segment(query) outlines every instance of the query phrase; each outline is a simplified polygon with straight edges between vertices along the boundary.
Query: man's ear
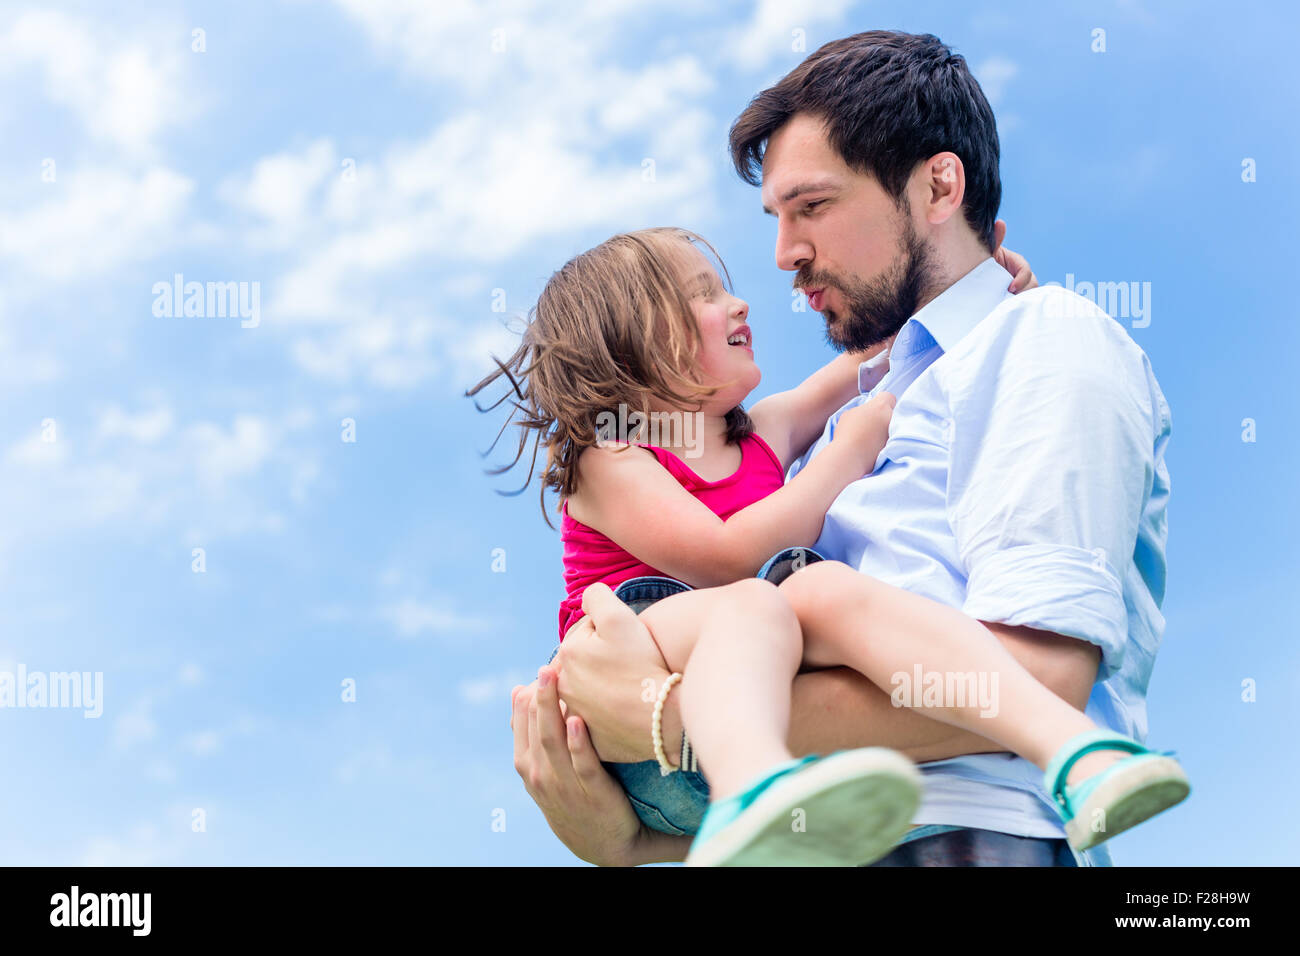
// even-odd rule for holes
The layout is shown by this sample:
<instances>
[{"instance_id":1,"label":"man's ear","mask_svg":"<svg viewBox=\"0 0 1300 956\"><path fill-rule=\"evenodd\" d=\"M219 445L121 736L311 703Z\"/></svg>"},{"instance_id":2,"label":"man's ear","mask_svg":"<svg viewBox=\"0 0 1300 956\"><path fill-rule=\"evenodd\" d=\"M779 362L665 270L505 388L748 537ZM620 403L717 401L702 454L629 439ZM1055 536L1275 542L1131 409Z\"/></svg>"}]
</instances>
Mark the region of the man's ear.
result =
<instances>
[{"instance_id":1,"label":"man's ear","mask_svg":"<svg viewBox=\"0 0 1300 956\"><path fill-rule=\"evenodd\" d=\"M959 211L964 198L965 184L964 167L960 158L953 152L941 152L922 163L919 170L921 191L924 198L925 220L931 224L936 225L943 223Z\"/></svg>"}]
</instances>

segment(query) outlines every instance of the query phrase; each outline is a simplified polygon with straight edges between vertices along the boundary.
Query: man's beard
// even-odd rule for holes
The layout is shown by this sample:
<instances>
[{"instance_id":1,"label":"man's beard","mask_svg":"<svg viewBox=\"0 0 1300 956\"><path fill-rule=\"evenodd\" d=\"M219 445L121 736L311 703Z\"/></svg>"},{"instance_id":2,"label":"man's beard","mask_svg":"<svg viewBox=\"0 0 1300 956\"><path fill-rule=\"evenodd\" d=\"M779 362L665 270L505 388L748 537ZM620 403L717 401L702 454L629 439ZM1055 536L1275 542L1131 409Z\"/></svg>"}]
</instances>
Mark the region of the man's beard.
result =
<instances>
[{"instance_id":1,"label":"man's beard","mask_svg":"<svg viewBox=\"0 0 1300 956\"><path fill-rule=\"evenodd\" d=\"M828 345L839 351L864 351L893 337L917 310L922 297L934 282L935 267L929 246L918 237L908 215L903 214L902 250L884 274L868 282L852 277L840 277L815 272L799 275L795 284L802 288L836 288L847 303L847 310L843 313L823 308Z\"/></svg>"}]
</instances>

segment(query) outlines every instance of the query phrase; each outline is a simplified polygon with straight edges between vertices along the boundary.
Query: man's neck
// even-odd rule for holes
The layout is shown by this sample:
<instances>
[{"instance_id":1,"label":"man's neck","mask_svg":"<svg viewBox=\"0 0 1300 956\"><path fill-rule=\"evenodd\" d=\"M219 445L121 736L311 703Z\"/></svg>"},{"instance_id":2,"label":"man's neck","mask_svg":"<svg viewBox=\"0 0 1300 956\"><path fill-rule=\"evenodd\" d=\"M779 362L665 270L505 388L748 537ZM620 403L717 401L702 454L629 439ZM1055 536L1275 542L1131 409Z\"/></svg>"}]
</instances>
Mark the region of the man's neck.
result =
<instances>
[{"instance_id":1,"label":"man's neck","mask_svg":"<svg viewBox=\"0 0 1300 956\"><path fill-rule=\"evenodd\" d=\"M992 255L968 230L961 230L950 238L933 241L934 276L929 288L923 291L918 301L917 311L932 301Z\"/></svg>"}]
</instances>

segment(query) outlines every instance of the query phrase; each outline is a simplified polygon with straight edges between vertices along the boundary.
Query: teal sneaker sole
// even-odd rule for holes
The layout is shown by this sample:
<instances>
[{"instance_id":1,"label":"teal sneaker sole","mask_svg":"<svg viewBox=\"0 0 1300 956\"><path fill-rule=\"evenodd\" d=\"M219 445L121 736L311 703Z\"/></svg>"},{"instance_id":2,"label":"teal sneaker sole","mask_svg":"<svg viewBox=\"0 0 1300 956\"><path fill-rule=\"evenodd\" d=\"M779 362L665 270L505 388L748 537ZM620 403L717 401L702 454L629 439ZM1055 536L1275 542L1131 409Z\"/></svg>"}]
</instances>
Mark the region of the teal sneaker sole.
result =
<instances>
[{"instance_id":1,"label":"teal sneaker sole","mask_svg":"<svg viewBox=\"0 0 1300 956\"><path fill-rule=\"evenodd\" d=\"M704 841L693 844L686 861L686 866L858 866L870 863L888 853L908 830L920 801L921 774L910 760L887 748L866 748L830 755L776 781L729 824Z\"/></svg>"},{"instance_id":2,"label":"teal sneaker sole","mask_svg":"<svg viewBox=\"0 0 1300 956\"><path fill-rule=\"evenodd\" d=\"M1071 845L1077 850L1087 850L1143 822L1183 801L1190 794L1190 782L1178 761L1167 757L1148 757L1126 767L1118 766L1104 779L1076 806L1073 818L1065 823L1066 835ZM1103 824L1101 829L1093 830L1094 818ZM1100 808L1102 815L1095 814Z\"/></svg>"}]
</instances>

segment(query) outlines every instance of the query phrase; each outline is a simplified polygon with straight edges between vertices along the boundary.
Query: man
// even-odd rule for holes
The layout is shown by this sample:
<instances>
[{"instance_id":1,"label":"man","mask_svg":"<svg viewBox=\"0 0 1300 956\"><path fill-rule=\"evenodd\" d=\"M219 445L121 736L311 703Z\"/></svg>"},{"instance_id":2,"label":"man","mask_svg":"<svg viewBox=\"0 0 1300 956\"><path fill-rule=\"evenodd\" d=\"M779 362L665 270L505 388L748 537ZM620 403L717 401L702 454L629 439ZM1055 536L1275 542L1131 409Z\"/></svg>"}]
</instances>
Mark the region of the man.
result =
<instances>
[{"instance_id":1,"label":"man","mask_svg":"<svg viewBox=\"0 0 1300 956\"><path fill-rule=\"evenodd\" d=\"M861 572L962 610L985 624L1032 674L1100 725L1142 740L1146 734L1145 691L1163 628L1169 411L1146 357L1116 322L1089 302L1059 288L1034 289L1010 300L1004 270L991 258L1000 193L999 148L992 111L964 62L935 37L873 31L829 43L752 102L732 126L730 151L741 178L762 187L763 208L777 219L776 259L823 317L831 344L855 352L889 345L889 372L846 410L880 389L898 396L889 439L873 473L849 486L830 509L816 550ZM887 693L853 672L835 669L798 675L793 690L791 749L797 754L876 745L895 747L922 764L927 790L912 831L900 847L875 865L1107 865L1106 851L1072 852L1036 767L984 740L892 703ZM644 630L630 610L609 601L567 637L556 667L543 668L535 685L514 694L515 765L558 836L580 857L605 864L681 859L690 840L645 829L592 750L587 727L597 728L605 760L650 760L649 705L639 696L646 677L659 684L668 674L643 652ZM670 694L662 719L664 747L671 753L683 734ZM826 446L841 410L792 473Z\"/></svg>"}]
</instances>

